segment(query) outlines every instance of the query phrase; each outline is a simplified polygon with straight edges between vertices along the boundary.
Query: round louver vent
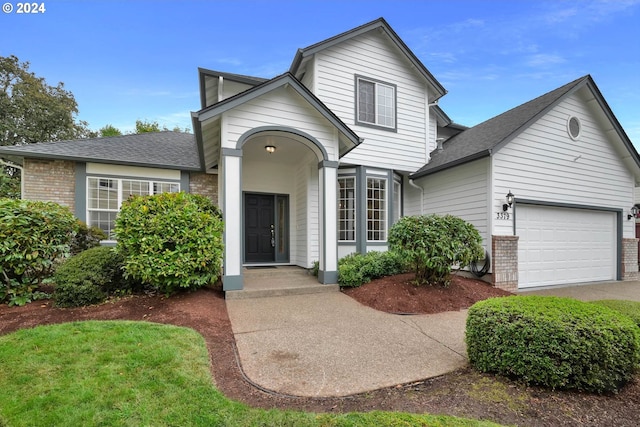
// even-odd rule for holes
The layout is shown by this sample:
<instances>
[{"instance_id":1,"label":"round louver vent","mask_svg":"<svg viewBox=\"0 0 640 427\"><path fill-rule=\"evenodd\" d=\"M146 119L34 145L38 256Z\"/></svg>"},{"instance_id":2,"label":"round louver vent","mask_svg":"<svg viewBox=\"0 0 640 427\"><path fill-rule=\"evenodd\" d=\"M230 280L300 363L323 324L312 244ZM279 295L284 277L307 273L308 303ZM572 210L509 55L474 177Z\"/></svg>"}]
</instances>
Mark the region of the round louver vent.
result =
<instances>
[{"instance_id":1,"label":"round louver vent","mask_svg":"<svg viewBox=\"0 0 640 427\"><path fill-rule=\"evenodd\" d=\"M570 117L567 124L568 132L571 138L575 140L576 139L580 136L581 130L581 123L580 121L577 117L574 116Z\"/></svg>"}]
</instances>

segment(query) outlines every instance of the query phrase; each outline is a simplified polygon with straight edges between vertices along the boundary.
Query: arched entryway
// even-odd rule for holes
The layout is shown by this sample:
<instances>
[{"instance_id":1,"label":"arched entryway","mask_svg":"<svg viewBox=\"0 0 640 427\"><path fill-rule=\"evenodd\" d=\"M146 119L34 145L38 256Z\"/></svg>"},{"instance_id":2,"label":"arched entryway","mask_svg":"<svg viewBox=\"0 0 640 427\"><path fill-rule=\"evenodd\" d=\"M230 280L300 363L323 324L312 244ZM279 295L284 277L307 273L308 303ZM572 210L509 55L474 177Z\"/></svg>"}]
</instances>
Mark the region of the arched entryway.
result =
<instances>
[{"instance_id":1,"label":"arched entryway","mask_svg":"<svg viewBox=\"0 0 640 427\"><path fill-rule=\"evenodd\" d=\"M336 198L336 180L337 162L329 161L327 151L315 138L298 130L284 127L260 127L248 131L239 138L235 149L222 149L222 186L223 214L225 218L225 270L223 281L225 290L243 289L242 268L248 265L295 265L309 269L316 260L320 263L319 280L323 283L337 283Z\"/></svg>"}]
</instances>

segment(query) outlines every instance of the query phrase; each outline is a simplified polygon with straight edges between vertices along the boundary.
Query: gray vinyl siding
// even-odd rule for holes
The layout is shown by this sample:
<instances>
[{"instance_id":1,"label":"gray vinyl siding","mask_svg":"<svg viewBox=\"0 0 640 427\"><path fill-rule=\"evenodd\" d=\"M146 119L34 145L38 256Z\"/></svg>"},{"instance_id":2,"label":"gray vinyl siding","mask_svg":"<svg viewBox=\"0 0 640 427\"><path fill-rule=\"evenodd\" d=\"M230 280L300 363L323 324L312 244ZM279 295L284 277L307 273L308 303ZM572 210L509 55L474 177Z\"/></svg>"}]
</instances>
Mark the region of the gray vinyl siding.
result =
<instances>
[{"instance_id":1,"label":"gray vinyl siding","mask_svg":"<svg viewBox=\"0 0 640 427\"><path fill-rule=\"evenodd\" d=\"M489 159L485 158L436 173L417 180L417 184L424 188L424 214L430 214L434 213L440 215L449 214L459 217L475 226L481 234L485 248L489 243L489 228L487 210L487 195L489 187Z\"/></svg>"},{"instance_id":2,"label":"gray vinyl siding","mask_svg":"<svg viewBox=\"0 0 640 427\"><path fill-rule=\"evenodd\" d=\"M518 198L552 202L623 209L627 211L633 205L633 177L610 142L593 112L578 92L568 97L495 154L493 166L494 193L493 198L494 208L503 203L504 195L510 190ZM576 140L571 139L567 132L567 119L572 116L578 117L582 125L581 136ZM510 234L510 224L496 221L495 234ZM624 237L635 237L632 221L624 221Z\"/></svg>"},{"instance_id":3,"label":"gray vinyl siding","mask_svg":"<svg viewBox=\"0 0 640 427\"><path fill-rule=\"evenodd\" d=\"M425 81L410 65L406 59L382 33L370 32L348 40L319 52L314 60L316 95L365 141L343 158L343 162L404 171L414 171L426 164L426 145L429 134L426 108L427 102L427 90ZM391 84L396 87L396 113L397 131L355 125L355 75Z\"/></svg>"}]
</instances>

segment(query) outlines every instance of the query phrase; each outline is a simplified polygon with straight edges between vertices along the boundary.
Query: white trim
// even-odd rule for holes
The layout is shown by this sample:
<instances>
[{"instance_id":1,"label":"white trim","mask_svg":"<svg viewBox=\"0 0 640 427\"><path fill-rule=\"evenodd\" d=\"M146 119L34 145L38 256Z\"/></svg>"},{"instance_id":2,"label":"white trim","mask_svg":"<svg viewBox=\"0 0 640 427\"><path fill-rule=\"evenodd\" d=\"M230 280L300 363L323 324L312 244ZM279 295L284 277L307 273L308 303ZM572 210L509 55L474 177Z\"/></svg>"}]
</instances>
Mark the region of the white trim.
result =
<instances>
[{"instance_id":1,"label":"white trim","mask_svg":"<svg viewBox=\"0 0 640 427\"><path fill-rule=\"evenodd\" d=\"M106 175L116 177L124 176L129 177L135 177L147 179L174 180L180 180L181 176L181 170L173 170L120 165L110 164L86 163L86 173L89 174Z\"/></svg>"}]
</instances>

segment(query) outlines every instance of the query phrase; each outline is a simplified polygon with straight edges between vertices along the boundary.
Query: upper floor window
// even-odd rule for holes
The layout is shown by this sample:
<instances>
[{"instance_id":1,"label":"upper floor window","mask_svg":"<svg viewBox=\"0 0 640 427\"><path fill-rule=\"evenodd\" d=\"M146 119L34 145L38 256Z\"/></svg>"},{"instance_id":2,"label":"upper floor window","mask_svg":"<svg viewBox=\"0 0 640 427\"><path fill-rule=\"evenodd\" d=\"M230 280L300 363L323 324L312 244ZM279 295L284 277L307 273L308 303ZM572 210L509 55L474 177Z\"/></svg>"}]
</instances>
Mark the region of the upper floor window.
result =
<instances>
[{"instance_id":1,"label":"upper floor window","mask_svg":"<svg viewBox=\"0 0 640 427\"><path fill-rule=\"evenodd\" d=\"M396 129L396 87L393 85L362 77L356 75L356 110L356 120L358 124L370 125L393 129Z\"/></svg>"}]
</instances>

